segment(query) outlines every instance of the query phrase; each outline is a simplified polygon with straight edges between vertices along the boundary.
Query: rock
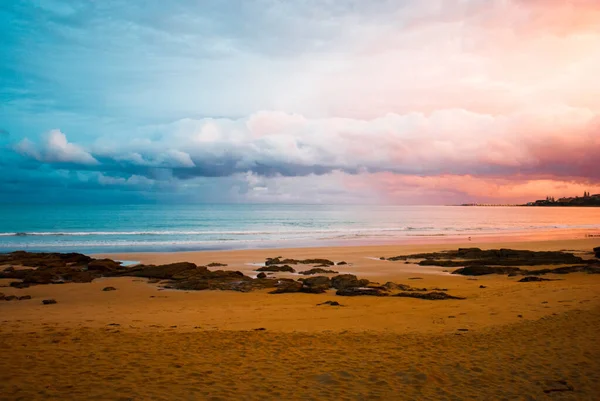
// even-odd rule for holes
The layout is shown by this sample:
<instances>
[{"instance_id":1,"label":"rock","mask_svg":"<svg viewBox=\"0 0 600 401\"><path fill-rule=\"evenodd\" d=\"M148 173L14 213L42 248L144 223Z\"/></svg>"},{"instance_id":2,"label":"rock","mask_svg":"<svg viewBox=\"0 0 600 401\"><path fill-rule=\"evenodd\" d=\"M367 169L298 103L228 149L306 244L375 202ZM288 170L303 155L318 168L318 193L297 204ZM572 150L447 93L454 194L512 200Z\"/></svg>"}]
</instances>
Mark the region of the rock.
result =
<instances>
[{"instance_id":1,"label":"rock","mask_svg":"<svg viewBox=\"0 0 600 401\"><path fill-rule=\"evenodd\" d=\"M260 268L255 271L264 272L286 272L295 273L295 269L288 265L267 265L265 266Z\"/></svg>"},{"instance_id":2,"label":"rock","mask_svg":"<svg viewBox=\"0 0 600 401\"><path fill-rule=\"evenodd\" d=\"M340 273L336 271L319 268L314 268L312 269L300 272L299 273L299 274L304 275L325 274L336 274Z\"/></svg>"},{"instance_id":3,"label":"rock","mask_svg":"<svg viewBox=\"0 0 600 401\"><path fill-rule=\"evenodd\" d=\"M207 265L207 267L224 267L228 265L226 264L216 262L212 262Z\"/></svg>"},{"instance_id":4,"label":"rock","mask_svg":"<svg viewBox=\"0 0 600 401\"><path fill-rule=\"evenodd\" d=\"M404 291L427 291L427 289L425 288L418 288L412 287L409 285L393 283L394 282L387 282L382 286L386 289L390 291L399 291L397 290Z\"/></svg>"},{"instance_id":5,"label":"rock","mask_svg":"<svg viewBox=\"0 0 600 401\"><path fill-rule=\"evenodd\" d=\"M524 266L576 264L585 262L583 259L571 253L554 251L544 251L540 252L524 250L498 249L486 250L482 250L478 248L460 248L456 251L438 252L398 256L387 259L393 261L412 259L421 259L420 265L432 265L446 267L460 267L486 265L491 266Z\"/></svg>"},{"instance_id":6,"label":"rock","mask_svg":"<svg viewBox=\"0 0 600 401\"><path fill-rule=\"evenodd\" d=\"M432 292L426 293L406 292L402 292L393 296L402 297L406 297L422 299L429 300L446 300L450 299L455 300L463 300L467 298L452 296L444 292L437 292Z\"/></svg>"},{"instance_id":7,"label":"rock","mask_svg":"<svg viewBox=\"0 0 600 401\"><path fill-rule=\"evenodd\" d=\"M75 266L83 267L93 260L91 257L82 254L74 253L37 253L20 251L0 255L0 265L8 264L41 268L53 268Z\"/></svg>"},{"instance_id":8,"label":"rock","mask_svg":"<svg viewBox=\"0 0 600 401\"><path fill-rule=\"evenodd\" d=\"M187 262L180 262L176 263L161 265L142 265L127 269L119 273L120 276L129 276L162 279L171 279L175 276L179 276L180 278L197 274L202 274L208 272L208 268L201 266L197 266L193 263Z\"/></svg>"},{"instance_id":9,"label":"rock","mask_svg":"<svg viewBox=\"0 0 600 401\"><path fill-rule=\"evenodd\" d=\"M350 274L343 274L341 275L335 276L331 278L331 286L339 290L342 290L347 288L358 287L364 287L369 284L369 280L364 279L360 280L354 275Z\"/></svg>"},{"instance_id":10,"label":"rock","mask_svg":"<svg viewBox=\"0 0 600 401\"><path fill-rule=\"evenodd\" d=\"M5 298L5 294L1 293L0 294L0 300L4 300Z\"/></svg>"},{"instance_id":11,"label":"rock","mask_svg":"<svg viewBox=\"0 0 600 401\"><path fill-rule=\"evenodd\" d=\"M18 299L19 301L24 300L28 300L32 298L30 295L22 295L24 296L19 296Z\"/></svg>"},{"instance_id":12,"label":"rock","mask_svg":"<svg viewBox=\"0 0 600 401\"><path fill-rule=\"evenodd\" d=\"M19 300L18 299L18 297L14 295L7 295L9 296L4 296L4 300L7 301Z\"/></svg>"},{"instance_id":13,"label":"rock","mask_svg":"<svg viewBox=\"0 0 600 401\"><path fill-rule=\"evenodd\" d=\"M484 265L475 265L461 268L453 271L452 274L457 274L469 276L477 276L493 274L513 274L520 273L521 269L514 267L496 267Z\"/></svg>"},{"instance_id":14,"label":"rock","mask_svg":"<svg viewBox=\"0 0 600 401\"><path fill-rule=\"evenodd\" d=\"M12 287L21 289L30 287L30 284L28 283L23 282L19 281L20 282L11 282L10 285Z\"/></svg>"},{"instance_id":15,"label":"rock","mask_svg":"<svg viewBox=\"0 0 600 401\"><path fill-rule=\"evenodd\" d=\"M366 287L351 287L347 288L339 289L336 293L336 295L343 296L388 296L389 294L384 290L380 288Z\"/></svg>"},{"instance_id":16,"label":"rock","mask_svg":"<svg viewBox=\"0 0 600 401\"><path fill-rule=\"evenodd\" d=\"M263 279L267 277L267 275L263 272L262 272L258 274L257 277L259 279Z\"/></svg>"},{"instance_id":17,"label":"rock","mask_svg":"<svg viewBox=\"0 0 600 401\"><path fill-rule=\"evenodd\" d=\"M553 269L545 269L525 271L524 274L533 275L558 274L566 274L573 273L582 272L590 274L600 274L600 266L588 265L576 265L574 266L566 266Z\"/></svg>"},{"instance_id":18,"label":"rock","mask_svg":"<svg viewBox=\"0 0 600 401\"><path fill-rule=\"evenodd\" d=\"M324 302L316 305L319 306L323 305L338 306L342 306L339 302L335 301L326 301Z\"/></svg>"},{"instance_id":19,"label":"rock","mask_svg":"<svg viewBox=\"0 0 600 401\"><path fill-rule=\"evenodd\" d=\"M484 289L488 287L487 286L481 285L479 287L480 289Z\"/></svg>"},{"instance_id":20,"label":"rock","mask_svg":"<svg viewBox=\"0 0 600 401\"><path fill-rule=\"evenodd\" d=\"M600 247L597 247L593 249L594 253L596 258L600 259Z\"/></svg>"},{"instance_id":21,"label":"rock","mask_svg":"<svg viewBox=\"0 0 600 401\"><path fill-rule=\"evenodd\" d=\"M343 265L347 265L348 263L344 261L341 261L339 262L335 264L339 266Z\"/></svg>"},{"instance_id":22,"label":"rock","mask_svg":"<svg viewBox=\"0 0 600 401\"><path fill-rule=\"evenodd\" d=\"M307 259L303 260L289 259L282 259L279 257L274 258L267 258L264 266L268 266L282 264L308 264L328 266L332 266L336 263L326 259Z\"/></svg>"},{"instance_id":23,"label":"rock","mask_svg":"<svg viewBox=\"0 0 600 401\"><path fill-rule=\"evenodd\" d=\"M57 303L57 301L53 299L44 299L46 300L42 300L42 304L44 305L55 304Z\"/></svg>"},{"instance_id":24,"label":"rock","mask_svg":"<svg viewBox=\"0 0 600 401\"><path fill-rule=\"evenodd\" d=\"M87 266L87 270L102 272L109 272L117 270L121 268L121 262L117 262L110 259L97 259L89 262Z\"/></svg>"},{"instance_id":25,"label":"rock","mask_svg":"<svg viewBox=\"0 0 600 401\"><path fill-rule=\"evenodd\" d=\"M549 393L556 392L563 392L574 391L574 387L564 380L559 380L557 381L546 381L545 383L543 392L547 394Z\"/></svg>"},{"instance_id":26,"label":"rock","mask_svg":"<svg viewBox=\"0 0 600 401\"><path fill-rule=\"evenodd\" d=\"M534 282L549 281L553 281L555 280L541 278L539 277L531 276L527 276L517 281L520 282Z\"/></svg>"},{"instance_id":27,"label":"rock","mask_svg":"<svg viewBox=\"0 0 600 401\"><path fill-rule=\"evenodd\" d=\"M116 291L116 288L114 287L108 286L110 287L105 287L101 290L104 291Z\"/></svg>"},{"instance_id":28,"label":"rock","mask_svg":"<svg viewBox=\"0 0 600 401\"><path fill-rule=\"evenodd\" d=\"M303 287L303 283L291 280L281 280L277 285L275 290L271 291L270 294L295 293L301 291Z\"/></svg>"},{"instance_id":29,"label":"rock","mask_svg":"<svg viewBox=\"0 0 600 401\"><path fill-rule=\"evenodd\" d=\"M300 279L303 284L302 292L309 293L323 293L331 288L331 278L324 276L309 277L311 278Z\"/></svg>"}]
</instances>

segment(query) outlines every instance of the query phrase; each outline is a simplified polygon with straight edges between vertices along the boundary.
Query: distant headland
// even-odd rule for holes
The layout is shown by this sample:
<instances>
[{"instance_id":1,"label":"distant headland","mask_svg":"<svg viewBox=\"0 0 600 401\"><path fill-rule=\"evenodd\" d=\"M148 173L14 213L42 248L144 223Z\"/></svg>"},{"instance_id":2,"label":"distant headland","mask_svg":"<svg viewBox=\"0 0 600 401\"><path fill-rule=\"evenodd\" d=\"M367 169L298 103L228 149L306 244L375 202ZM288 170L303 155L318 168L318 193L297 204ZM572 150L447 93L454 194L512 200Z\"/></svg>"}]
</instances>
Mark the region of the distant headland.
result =
<instances>
[{"instance_id":1,"label":"distant headland","mask_svg":"<svg viewBox=\"0 0 600 401\"><path fill-rule=\"evenodd\" d=\"M582 197L565 197L557 199L553 197L549 196L542 200L538 200L524 204L494 204L472 203L461 204L460 206L532 206L555 207L600 207L600 194L591 195L589 192L585 192Z\"/></svg>"},{"instance_id":2,"label":"distant headland","mask_svg":"<svg viewBox=\"0 0 600 401\"><path fill-rule=\"evenodd\" d=\"M537 200L534 202L530 202L523 206L581 206L593 206L600 207L600 194L590 195L590 192L585 192L583 197L567 197L556 199L553 197L548 197L543 200Z\"/></svg>"}]
</instances>

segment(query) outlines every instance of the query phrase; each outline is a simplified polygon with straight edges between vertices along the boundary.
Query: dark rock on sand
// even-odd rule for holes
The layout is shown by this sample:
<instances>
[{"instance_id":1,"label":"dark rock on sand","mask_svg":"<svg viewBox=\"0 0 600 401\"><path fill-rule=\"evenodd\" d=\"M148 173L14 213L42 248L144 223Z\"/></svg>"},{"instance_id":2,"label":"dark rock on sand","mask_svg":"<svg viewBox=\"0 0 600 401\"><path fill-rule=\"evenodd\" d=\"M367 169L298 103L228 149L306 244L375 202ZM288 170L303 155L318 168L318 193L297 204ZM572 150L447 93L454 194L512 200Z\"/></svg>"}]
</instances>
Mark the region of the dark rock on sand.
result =
<instances>
[{"instance_id":1,"label":"dark rock on sand","mask_svg":"<svg viewBox=\"0 0 600 401\"><path fill-rule=\"evenodd\" d=\"M364 287L369 284L369 280L363 279L359 280L355 275L349 274L343 274L341 275L335 276L331 278L331 286L339 290L342 290L347 288L358 287Z\"/></svg>"},{"instance_id":2,"label":"dark rock on sand","mask_svg":"<svg viewBox=\"0 0 600 401\"><path fill-rule=\"evenodd\" d=\"M303 287L303 283L291 280L281 280L277 285L275 290L271 291L270 294L295 293L300 292Z\"/></svg>"},{"instance_id":3,"label":"dark rock on sand","mask_svg":"<svg viewBox=\"0 0 600 401\"><path fill-rule=\"evenodd\" d=\"M344 261L341 261L339 262L335 264L339 266L343 265L347 265L348 263Z\"/></svg>"},{"instance_id":4,"label":"dark rock on sand","mask_svg":"<svg viewBox=\"0 0 600 401\"><path fill-rule=\"evenodd\" d=\"M57 303L57 301L53 299L44 299L46 300L42 300L42 304L46 305L55 304Z\"/></svg>"},{"instance_id":5,"label":"dark rock on sand","mask_svg":"<svg viewBox=\"0 0 600 401\"><path fill-rule=\"evenodd\" d=\"M554 381L547 381L545 382L543 392L547 394L549 393L556 392L567 392L574 391L574 387L564 380L560 380L556 381L552 380Z\"/></svg>"},{"instance_id":6,"label":"dark rock on sand","mask_svg":"<svg viewBox=\"0 0 600 401\"><path fill-rule=\"evenodd\" d=\"M334 294L346 297L366 296L385 297L389 295L385 289L378 287L350 287L339 290Z\"/></svg>"},{"instance_id":7,"label":"dark rock on sand","mask_svg":"<svg viewBox=\"0 0 600 401\"><path fill-rule=\"evenodd\" d=\"M310 264L317 265L332 266L336 263L326 259L307 259L303 260L291 259L282 259L279 257L274 258L267 258L265 264L267 266L282 264Z\"/></svg>"},{"instance_id":8,"label":"dark rock on sand","mask_svg":"<svg viewBox=\"0 0 600 401\"><path fill-rule=\"evenodd\" d=\"M7 295L9 296L4 296L4 300L7 301L19 300L18 299L18 297L14 295Z\"/></svg>"},{"instance_id":9,"label":"dark rock on sand","mask_svg":"<svg viewBox=\"0 0 600 401\"><path fill-rule=\"evenodd\" d=\"M597 247L593 249L594 253L596 258L600 259L600 247Z\"/></svg>"},{"instance_id":10,"label":"dark rock on sand","mask_svg":"<svg viewBox=\"0 0 600 401\"><path fill-rule=\"evenodd\" d=\"M416 288L409 285L403 284L399 284L391 282L387 282L382 286L386 289L392 291L399 291L397 290L404 291L427 291L427 289L425 288Z\"/></svg>"},{"instance_id":11,"label":"dark rock on sand","mask_svg":"<svg viewBox=\"0 0 600 401\"><path fill-rule=\"evenodd\" d=\"M550 281L554 281L556 280L549 279L545 279L540 277L532 276L527 276L517 281L520 282L533 282Z\"/></svg>"},{"instance_id":12,"label":"dark rock on sand","mask_svg":"<svg viewBox=\"0 0 600 401\"><path fill-rule=\"evenodd\" d=\"M267 277L267 275L263 272L262 272L258 274L257 277L259 279L263 279Z\"/></svg>"},{"instance_id":13,"label":"dark rock on sand","mask_svg":"<svg viewBox=\"0 0 600 401\"><path fill-rule=\"evenodd\" d=\"M19 296L18 299L19 301L24 300L28 300L32 298L30 295L22 295L24 296Z\"/></svg>"},{"instance_id":14,"label":"dark rock on sand","mask_svg":"<svg viewBox=\"0 0 600 401\"><path fill-rule=\"evenodd\" d=\"M339 302L335 301L326 301L324 302L316 305L319 306L323 305L338 306L342 306Z\"/></svg>"},{"instance_id":15,"label":"dark rock on sand","mask_svg":"<svg viewBox=\"0 0 600 401\"><path fill-rule=\"evenodd\" d=\"M556 274L564 274L575 273L579 272L591 274L600 274L600 265L577 265L575 266L569 266L561 267L553 269L545 269L525 271L523 274L533 275Z\"/></svg>"},{"instance_id":16,"label":"dark rock on sand","mask_svg":"<svg viewBox=\"0 0 600 401\"><path fill-rule=\"evenodd\" d=\"M317 267L312 269L300 272L299 273L299 274L304 275L325 274L338 274L339 272L331 270L320 268Z\"/></svg>"},{"instance_id":17,"label":"dark rock on sand","mask_svg":"<svg viewBox=\"0 0 600 401\"><path fill-rule=\"evenodd\" d=\"M503 274L520 273L521 269L514 267L498 267L483 265L476 265L472 266L468 266L463 268L460 268L452 272L452 274L457 274L469 276L477 276L493 274Z\"/></svg>"},{"instance_id":18,"label":"dark rock on sand","mask_svg":"<svg viewBox=\"0 0 600 401\"><path fill-rule=\"evenodd\" d=\"M394 257L387 259L392 261L412 259L422 259L419 265L432 265L446 267L455 267L487 265L494 266L526 266L587 263L583 259L571 253L555 251L537 251L502 249L482 250L478 248L460 248L456 251L439 252L408 255Z\"/></svg>"},{"instance_id":19,"label":"dark rock on sand","mask_svg":"<svg viewBox=\"0 0 600 401\"><path fill-rule=\"evenodd\" d=\"M116 291L116 288L114 287L108 286L110 287L105 287L101 290L104 291Z\"/></svg>"},{"instance_id":20,"label":"dark rock on sand","mask_svg":"<svg viewBox=\"0 0 600 401\"><path fill-rule=\"evenodd\" d=\"M207 267L224 267L228 265L226 264L216 262L212 262L207 265Z\"/></svg>"},{"instance_id":21,"label":"dark rock on sand","mask_svg":"<svg viewBox=\"0 0 600 401\"><path fill-rule=\"evenodd\" d=\"M427 293L405 292L401 292L393 296L402 297L406 297L422 299L429 300L446 300L450 299L455 300L463 300L467 298L461 297L452 296L444 292L431 292Z\"/></svg>"},{"instance_id":22,"label":"dark rock on sand","mask_svg":"<svg viewBox=\"0 0 600 401\"><path fill-rule=\"evenodd\" d=\"M288 265L267 265L265 266L260 268L255 271L264 272L286 272L295 273L295 269Z\"/></svg>"},{"instance_id":23,"label":"dark rock on sand","mask_svg":"<svg viewBox=\"0 0 600 401\"><path fill-rule=\"evenodd\" d=\"M368 287L350 287L348 288L339 289L336 293L336 295L341 296L386 296L390 295L382 288Z\"/></svg>"},{"instance_id":24,"label":"dark rock on sand","mask_svg":"<svg viewBox=\"0 0 600 401\"><path fill-rule=\"evenodd\" d=\"M302 292L311 293L322 293L330 289L332 285L331 284L331 278L324 276L318 276L314 277L306 278L300 280L303 284Z\"/></svg>"},{"instance_id":25,"label":"dark rock on sand","mask_svg":"<svg viewBox=\"0 0 600 401\"><path fill-rule=\"evenodd\" d=\"M110 272L121 268L121 262L117 262L110 259L96 259L98 260L93 260L89 262L87 266L87 270L102 272Z\"/></svg>"},{"instance_id":26,"label":"dark rock on sand","mask_svg":"<svg viewBox=\"0 0 600 401\"><path fill-rule=\"evenodd\" d=\"M162 280L171 279L175 276L192 275L197 272L205 272L209 270L203 266L197 266L193 263L187 262L179 262L175 263L162 265L142 265L120 271L117 275L124 276L140 277L162 279Z\"/></svg>"}]
</instances>

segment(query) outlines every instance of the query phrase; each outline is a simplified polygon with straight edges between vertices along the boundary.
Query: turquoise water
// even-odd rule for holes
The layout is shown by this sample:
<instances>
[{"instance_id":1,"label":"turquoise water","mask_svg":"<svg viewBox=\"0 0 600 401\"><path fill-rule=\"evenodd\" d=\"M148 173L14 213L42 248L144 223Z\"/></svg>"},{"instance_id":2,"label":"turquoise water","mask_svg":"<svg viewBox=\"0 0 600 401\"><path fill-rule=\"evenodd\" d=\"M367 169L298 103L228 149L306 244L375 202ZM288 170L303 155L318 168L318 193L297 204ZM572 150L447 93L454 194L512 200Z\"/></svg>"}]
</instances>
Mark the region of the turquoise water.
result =
<instances>
[{"instance_id":1,"label":"turquoise water","mask_svg":"<svg viewBox=\"0 0 600 401\"><path fill-rule=\"evenodd\" d=\"M418 237L455 236L517 232L530 232L566 229L581 229L600 230L600 208L537 208L491 207L404 206L299 205L62 205L58 206L20 205L0 205L0 252L22 249L47 251L117 252L172 251L222 249L238 249L268 247L290 247L338 244L351 240L366 240L372 243Z\"/></svg>"}]
</instances>

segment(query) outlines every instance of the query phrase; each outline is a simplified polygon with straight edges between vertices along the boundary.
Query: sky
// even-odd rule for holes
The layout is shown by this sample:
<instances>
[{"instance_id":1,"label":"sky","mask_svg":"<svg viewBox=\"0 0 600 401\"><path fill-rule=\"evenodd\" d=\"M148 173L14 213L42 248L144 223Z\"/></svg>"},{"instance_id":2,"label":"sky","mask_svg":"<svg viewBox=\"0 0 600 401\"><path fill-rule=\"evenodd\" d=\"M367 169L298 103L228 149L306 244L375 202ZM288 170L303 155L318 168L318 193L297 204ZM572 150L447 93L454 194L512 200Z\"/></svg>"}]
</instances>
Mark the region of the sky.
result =
<instances>
[{"instance_id":1,"label":"sky","mask_svg":"<svg viewBox=\"0 0 600 401\"><path fill-rule=\"evenodd\" d=\"M573 196L600 192L600 3L596 0L150 0L142 2L123 0L12 0L0 4L0 202L217 202L448 204L473 202L490 203L517 203L553 196Z\"/></svg>"}]
</instances>

